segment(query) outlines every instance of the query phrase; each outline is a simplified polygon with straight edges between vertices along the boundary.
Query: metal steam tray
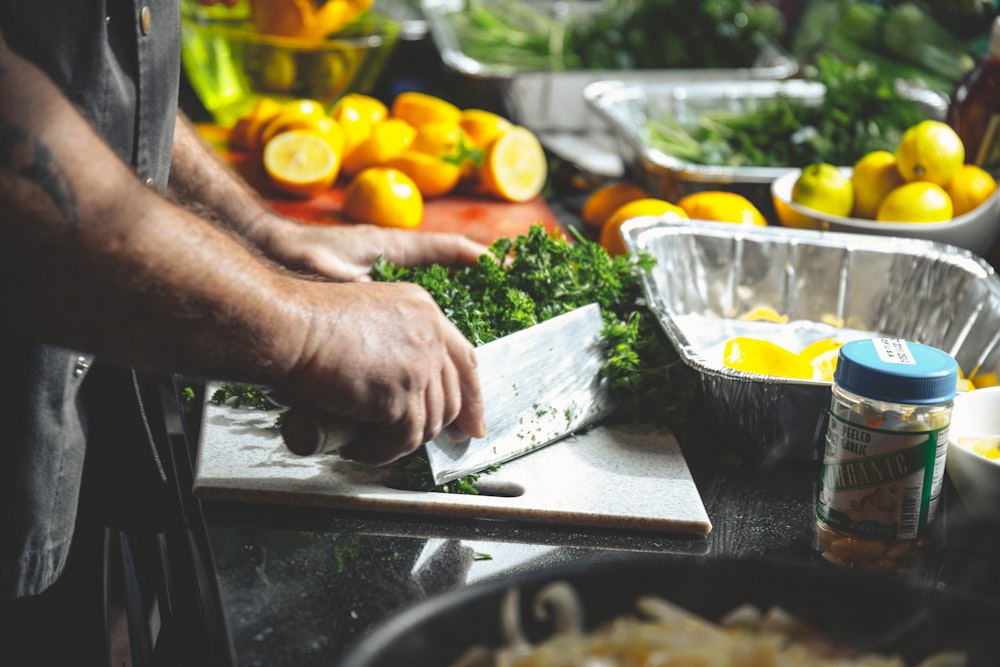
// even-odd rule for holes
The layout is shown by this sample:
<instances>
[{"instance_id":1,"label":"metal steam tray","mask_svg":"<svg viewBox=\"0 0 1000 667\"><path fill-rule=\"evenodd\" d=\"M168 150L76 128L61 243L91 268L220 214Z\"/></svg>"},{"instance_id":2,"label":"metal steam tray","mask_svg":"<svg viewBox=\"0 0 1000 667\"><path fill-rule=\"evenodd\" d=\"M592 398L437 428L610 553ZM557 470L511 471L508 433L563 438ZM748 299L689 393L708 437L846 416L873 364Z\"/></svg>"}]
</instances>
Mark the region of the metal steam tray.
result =
<instances>
[{"instance_id":1,"label":"metal steam tray","mask_svg":"<svg viewBox=\"0 0 1000 667\"><path fill-rule=\"evenodd\" d=\"M840 342L875 336L899 337L937 347L954 356L966 378L1000 372L1000 280L989 263L967 250L930 241L892 237L873 238L855 234L645 217L626 221L621 230L630 252L648 252L658 263L643 279L647 302L685 363L698 372L710 412L719 428L718 442L738 453L764 459L788 458L813 459L820 458L832 383L818 380L795 380L736 371L723 365L725 341L735 336L766 338L796 352L815 341L835 336ZM763 308L787 317L787 323L745 319Z\"/></svg>"}]
</instances>

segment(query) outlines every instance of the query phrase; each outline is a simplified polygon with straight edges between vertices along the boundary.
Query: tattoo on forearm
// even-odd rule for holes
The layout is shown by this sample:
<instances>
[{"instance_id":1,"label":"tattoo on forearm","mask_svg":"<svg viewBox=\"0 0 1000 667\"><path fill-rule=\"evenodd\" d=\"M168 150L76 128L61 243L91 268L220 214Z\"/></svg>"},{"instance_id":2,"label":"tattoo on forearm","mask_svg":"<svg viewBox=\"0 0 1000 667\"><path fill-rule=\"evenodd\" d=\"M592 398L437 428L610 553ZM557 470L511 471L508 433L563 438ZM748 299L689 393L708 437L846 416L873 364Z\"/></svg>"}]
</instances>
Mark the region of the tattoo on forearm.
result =
<instances>
[{"instance_id":1,"label":"tattoo on forearm","mask_svg":"<svg viewBox=\"0 0 1000 667\"><path fill-rule=\"evenodd\" d=\"M22 176L39 186L59 211L72 233L76 233L79 227L79 215L77 197L67 175L49 148L37 137L33 137L21 127L0 121L0 168L14 169Z\"/></svg>"}]
</instances>

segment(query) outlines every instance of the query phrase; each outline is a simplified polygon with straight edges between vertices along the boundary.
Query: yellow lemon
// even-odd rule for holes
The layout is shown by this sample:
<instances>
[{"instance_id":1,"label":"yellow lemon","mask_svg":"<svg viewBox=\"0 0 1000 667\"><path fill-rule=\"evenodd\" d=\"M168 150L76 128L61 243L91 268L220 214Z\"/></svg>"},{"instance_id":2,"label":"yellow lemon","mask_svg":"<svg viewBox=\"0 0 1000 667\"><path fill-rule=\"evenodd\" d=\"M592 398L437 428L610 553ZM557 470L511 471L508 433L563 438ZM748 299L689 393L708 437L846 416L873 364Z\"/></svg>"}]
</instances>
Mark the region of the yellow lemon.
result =
<instances>
[{"instance_id":1,"label":"yellow lemon","mask_svg":"<svg viewBox=\"0 0 1000 667\"><path fill-rule=\"evenodd\" d=\"M372 126L376 123L385 119L388 115L388 108L378 99L370 96L357 93L350 93L339 98L330 111L330 116L341 126L344 136L344 152L345 156L352 151L366 138L370 135Z\"/></svg>"},{"instance_id":2,"label":"yellow lemon","mask_svg":"<svg viewBox=\"0 0 1000 667\"><path fill-rule=\"evenodd\" d=\"M943 187L958 172L965 160L965 150L963 142L956 132L945 122L934 120L925 120L912 126L905 131L896 150L896 154L899 171L906 181L928 181Z\"/></svg>"},{"instance_id":3,"label":"yellow lemon","mask_svg":"<svg viewBox=\"0 0 1000 667\"><path fill-rule=\"evenodd\" d=\"M849 216L852 210L854 198L853 187L849 178L836 167L826 163L818 163L805 166L793 185L791 197L794 202L819 212L837 216Z\"/></svg>"},{"instance_id":4,"label":"yellow lemon","mask_svg":"<svg viewBox=\"0 0 1000 667\"><path fill-rule=\"evenodd\" d=\"M510 128L512 124L509 120L495 113L476 108L462 109L459 121L460 125L475 147L485 149Z\"/></svg>"},{"instance_id":5,"label":"yellow lemon","mask_svg":"<svg viewBox=\"0 0 1000 667\"><path fill-rule=\"evenodd\" d=\"M337 177L340 165L338 156L326 139L310 130L290 130L274 137L265 145L262 159L265 170L273 183L284 192L300 197L310 197L330 188Z\"/></svg>"},{"instance_id":6,"label":"yellow lemon","mask_svg":"<svg viewBox=\"0 0 1000 667\"><path fill-rule=\"evenodd\" d=\"M724 191L702 191L686 195L678 201L678 206L684 210L690 218L703 220L762 226L767 226L767 221L763 215L747 198L734 192Z\"/></svg>"},{"instance_id":7,"label":"yellow lemon","mask_svg":"<svg viewBox=\"0 0 1000 667\"><path fill-rule=\"evenodd\" d=\"M723 362L725 366L743 372L794 379L812 379L814 371L812 365L798 355L768 340L739 336L726 341Z\"/></svg>"},{"instance_id":8,"label":"yellow lemon","mask_svg":"<svg viewBox=\"0 0 1000 667\"><path fill-rule=\"evenodd\" d=\"M345 195L343 211L347 217L356 222L392 227L412 228L420 224L423 214L423 199L419 190L411 178L398 170L383 166L373 166L365 169L356 175L348 185Z\"/></svg>"},{"instance_id":9,"label":"yellow lemon","mask_svg":"<svg viewBox=\"0 0 1000 667\"><path fill-rule=\"evenodd\" d=\"M417 127L415 136L410 149L426 153L444 159L451 159L457 164L467 159L471 159L470 149L471 142L459 124L440 121L434 121L425 123Z\"/></svg>"},{"instance_id":10,"label":"yellow lemon","mask_svg":"<svg viewBox=\"0 0 1000 667\"><path fill-rule=\"evenodd\" d=\"M685 211L679 207L665 200L647 197L628 202L620 206L610 215L601 228L599 243L611 256L627 254L627 248L621 235L620 228L625 221L636 217L647 216L661 216L671 219L680 219L688 217Z\"/></svg>"},{"instance_id":11,"label":"yellow lemon","mask_svg":"<svg viewBox=\"0 0 1000 667\"><path fill-rule=\"evenodd\" d=\"M598 227L602 225L614 211L624 204L635 200L649 197L648 193L638 185L627 181L615 181L601 186L588 196L582 208L581 216L584 223L591 226Z\"/></svg>"},{"instance_id":12,"label":"yellow lemon","mask_svg":"<svg viewBox=\"0 0 1000 667\"><path fill-rule=\"evenodd\" d=\"M988 199L997 189L997 182L990 173L975 165L965 163L944 188L951 198L953 205L953 215L957 217L975 209Z\"/></svg>"},{"instance_id":13,"label":"yellow lemon","mask_svg":"<svg viewBox=\"0 0 1000 667\"><path fill-rule=\"evenodd\" d=\"M344 156L343 172L352 176L369 167L383 164L389 159L410 147L416 135L416 128L404 120L393 117L389 117L372 125L371 132L355 148Z\"/></svg>"},{"instance_id":14,"label":"yellow lemon","mask_svg":"<svg viewBox=\"0 0 1000 667\"><path fill-rule=\"evenodd\" d=\"M854 194L853 217L874 219L882 201L889 192L905 182L898 168L895 153L883 150L876 150L866 154L855 163L851 177Z\"/></svg>"},{"instance_id":15,"label":"yellow lemon","mask_svg":"<svg viewBox=\"0 0 1000 667\"><path fill-rule=\"evenodd\" d=\"M416 185L424 197L436 197L444 195L454 190L461 178L462 170L458 165L430 154L412 149L407 149L386 161L385 166L396 169L410 177Z\"/></svg>"},{"instance_id":16,"label":"yellow lemon","mask_svg":"<svg viewBox=\"0 0 1000 667\"><path fill-rule=\"evenodd\" d=\"M391 116L405 120L416 127L429 122L442 122L459 124L462 113L459 107L439 97L416 91L405 91L397 95L394 99L391 106Z\"/></svg>"},{"instance_id":17,"label":"yellow lemon","mask_svg":"<svg viewBox=\"0 0 1000 667\"><path fill-rule=\"evenodd\" d=\"M971 378L973 385L977 388L991 387L1000 384L1000 378L998 378L997 374L993 372L988 372L986 373L977 373Z\"/></svg>"},{"instance_id":18,"label":"yellow lemon","mask_svg":"<svg viewBox=\"0 0 1000 667\"><path fill-rule=\"evenodd\" d=\"M487 151L477 171L479 182L484 192L508 201L517 202L524 202L540 195L548 177L546 156L540 143L531 131L521 126L514 126L493 142Z\"/></svg>"},{"instance_id":19,"label":"yellow lemon","mask_svg":"<svg viewBox=\"0 0 1000 667\"><path fill-rule=\"evenodd\" d=\"M261 145L265 145L277 134L294 129L315 129L322 119L329 118L323 105L317 101L310 99L298 99L282 105L281 110L274 114L262 127L260 137Z\"/></svg>"},{"instance_id":20,"label":"yellow lemon","mask_svg":"<svg viewBox=\"0 0 1000 667\"><path fill-rule=\"evenodd\" d=\"M913 181L897 187L887 195L880 206L875 219L884 222L931 223L950 220L953 216L953 206L949 196L942 187L928 181Z\"/></svg>"},{"instance_id":21,"label":"yellow lemon","mask_svg":"<svg viewBox=\"0 0 1000 667\"><path fill-rule=\"evenodd\" d=\"M265 125L281 111L281 104L269 97L264 97L259 100L250 111L239 118L230 131L228 142L231 147L237 150L258 150L262 147L261 134Z\"/></svg>"}]
</instances>

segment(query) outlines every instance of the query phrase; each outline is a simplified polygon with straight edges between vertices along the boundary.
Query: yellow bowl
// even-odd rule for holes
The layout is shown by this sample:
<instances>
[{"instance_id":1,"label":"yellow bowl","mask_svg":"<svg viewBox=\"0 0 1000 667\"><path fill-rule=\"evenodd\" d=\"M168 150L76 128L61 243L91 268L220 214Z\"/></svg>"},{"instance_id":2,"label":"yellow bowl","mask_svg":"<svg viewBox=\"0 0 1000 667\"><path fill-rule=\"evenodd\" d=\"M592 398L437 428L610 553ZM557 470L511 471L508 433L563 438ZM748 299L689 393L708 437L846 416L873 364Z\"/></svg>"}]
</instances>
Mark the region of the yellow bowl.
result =
<instances>
[{"instance_id":1,"label":"yellow bowl","mask_svg":"<svg viewBox=\"0 0 1000 667\"><path fill-rule=\"evenodd\" d=\"M793 170L775 179L771 185L771 196L778 219L786 227L923 239L952 245L967 249L980 255L986 254L1000 231L1000 188L975 210L945 222L933 223L894 223L830 215L800 205L791 200L792 188L802 170ZM852 170L842 167L843 172L849 176Z\"/></svg>"},{"instance_id":2,"label":"yellow bowl","mask_svg":"<svg viewBox=\"0 0 1000 667\"><path fill-rule=\"evenodd\" d=\"M244 1L232 9L219 5L207 7L194 0L187 0L182 6L182 61L186 75L199 99L218 124L227 128L265 96L281 101L308 97L329 105L348 92L369 93L399 40L399 25L393 20L370 10L343 29L322 40L310 40L264 35L257 32L249 19L249 8Z\"/></svg>"}]
</instances>

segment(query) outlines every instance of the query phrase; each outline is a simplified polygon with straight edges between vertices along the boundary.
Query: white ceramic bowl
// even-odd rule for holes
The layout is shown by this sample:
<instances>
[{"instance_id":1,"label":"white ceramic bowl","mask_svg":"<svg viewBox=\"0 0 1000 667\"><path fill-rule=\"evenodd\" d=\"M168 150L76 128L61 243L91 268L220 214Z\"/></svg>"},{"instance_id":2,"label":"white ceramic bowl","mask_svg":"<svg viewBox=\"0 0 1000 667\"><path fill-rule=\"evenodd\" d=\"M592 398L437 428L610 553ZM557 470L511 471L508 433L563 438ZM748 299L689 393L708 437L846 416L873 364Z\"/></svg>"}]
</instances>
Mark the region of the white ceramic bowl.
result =
<instances>
[{"instance_id":1,"label":"white ceramic bowl","mask_svg":"<svg viewBox=\"0 0 1000 667\"><path fill-rule=\"evenodd\" d=\"M780 176L771 183L771 195L777 216L783 225L789 227L924 239L965 248L982 256L990 249L1000 230L1000 189L976 209L946 222L934 223L893 223L824 214L795 203L791 199L792 188L802 170L795 170ZM850 169L842 169L846 175L850 175Z\"/></svg>"},{"instance_id":2,"label":"white ceramic bowl","mask_svg":"<svg viewBox=\"0 0 1000 667\"><path fill-rule=\"evenodd\" d=\"M994 521L1000 521L1000 460L989 459L959 444L960 439L966 436L1000 435L1000 387L988 387L961 394L956 396L949 435L946 470L965 505L974 516Z\"/></svg>"}]
</instances>

